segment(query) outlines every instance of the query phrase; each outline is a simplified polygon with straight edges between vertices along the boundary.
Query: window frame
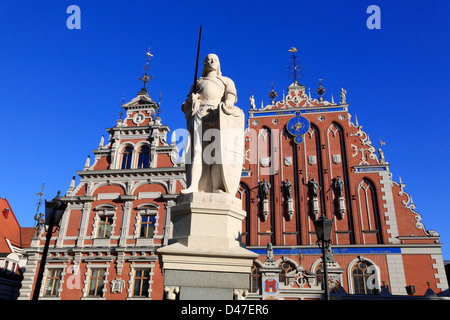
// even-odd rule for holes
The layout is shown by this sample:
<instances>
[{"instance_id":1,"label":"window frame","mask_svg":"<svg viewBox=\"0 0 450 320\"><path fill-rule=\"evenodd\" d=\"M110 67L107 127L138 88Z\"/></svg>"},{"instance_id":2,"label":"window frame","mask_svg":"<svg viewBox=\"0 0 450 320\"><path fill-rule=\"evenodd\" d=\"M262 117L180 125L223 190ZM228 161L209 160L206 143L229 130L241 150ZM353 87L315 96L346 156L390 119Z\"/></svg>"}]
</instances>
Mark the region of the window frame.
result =
<instances>
[{"instance_id":1,"label":"window frame","mask_svg":"<svg viewBox=\"0 0 450 320\"><path fill-rule=\"evenodd\" d=\"M367 293L361 295L377 295L381 290L381 276L379 267L375 263L375 262L367 258L362 256L358 256L358 257L352 260L348 265L347 270L348 292L352 294L356 294L360 295L362 293L356 293L356 289L354 280L353 271L358 264L362 262L366 264L367 268L371 267L375 268L375 272L370 273L366 275L364 282L364 289L366 293L370 289L372 292ZM367 278L375 276L374 280L375 282L375 287L372 289L367 288Z\"/></svg>"},{"instance_id":2,"label":"window frame","mask_svg":"<svg viewBox=\"0 0 450 320\"><path fill-rule=\"evenodd\" d=\"M137 167L138 169L149 168L150 166L150 147L147 145L143 145L145 146L140 147L138 152ZM144 152L142 151L147 150Z\"/></svg>"},{"instance_id":3,"label":"window frame","mask_svg":"<svg viewBox=\"0 0 450 320\"><path fill-rule=\"evenodd\" d=\"M135 149L131 146L128 146L128 145L124 147L121 153L121 157L120 168L123 169L131 169L134 150Z\"/></svg>"},{"instance_id":4,"label":"window frame","mask_svg":"<svg viewBox=\"0 0 450 320\"><path fill-rule=\"evenodd\" d=\"M134 298L149 298L150 296L151 280L152 272L151 268L147 267L138 267L134 269L133 276L133 282L131 290L131 297ZM139 293L140 294L136 295L136 287L137 283L136 280L139 280ZM138 277L137 275L138 271L139 272L143 273ZM144 272L148 272L147 276L144 275Z\"/></svg>"},{"instance_id":5,"label":"window frame","mask_svg":"<svg viewBox=\"0 0 450 320\"><path fill-rule=\"evenodd\" d=\"M103 298L105 293L105 290L107 282L106 280L107 272L106 268L102 267L91 267L89 270L89 281L87 282L87 286L86 297L89 298ZM102 277L97 276L93 279L93 272L96 271L102 271L103 273ZM91 295L92 280L96 280L95 284L94 293L96 294ZM98 291L100 290L98 285L100 280L101 280L101 292Z\"/></svg>"},{"instance_id":6,"label":"window frame","mask_svg":"<svg viewBox=\"0 0 450 320\"><path fill-rule=\"evenodd\" d=\"M260 293L260 292L262 285L262 276L259 270L260 266L259 266L254 263L252 267L249 279L250 283L249 288L249 293Z\"/></svg>"},{"instance_id":7,"label":"window frame","mask_svg":"<svg viewBox=\"0 0 450 320\"><path fill-rule=\"evenodd\" d=\"M137 211L136 213L134 235L134 239L136 239L136 245L152 245L154 240L158 238L162 238L162 236L158 235L158 221L159 217L158 213L159 207L157 204L151 203L144 203L136 207ZM141 236L142 218L145 216L154 217L153 227L154 225L153 233L153 237L145 237Z\"/></svg>"},{"instance_id":8,"label":"window frame","mask_svg":"<svg viewBox=\"0 0 450 320\"><path fill-rule=\"evenodd\" d=\"M59 268L48 268L46 274L46 278L45 285L42 292L42 297L49 298L55 298L60 296L60 294L63 282L64 272L64 268L57 267ZM48 294L47 295L49 282L51 279L51 287L50 294ZM51 272L55 272L55 273L59 272L58 276L54 275L50 275Z\"/></svg>"},{"instance_id":9,"label":"window frame","mask_svg":"<svg viewBox=\"0 0 450 320\"><path fill-rule=\"evenodd\" d=\"M116 218L116 213L117 207L113 205L109 204L102 204L94 208L95 215L93 219L94 220L92 225L91 238L94 242L98 242L104 240L109 240L113 238L115 234ZM109 237L100 237L100 232L101 219L105 217L113 219L112 220L109 228L110 232Z\"/></svg>"},{"instance_id":10,"label":"window frame","mask_svg":"<svg viewBox=\"0 0 450 320\"><path fill-rule=\"evenodd\" d=\"M96 237L98 239L110 239L113 233L114 218L113 215L109 214L103 214L98 216L98 219ZM101 236L100 233L103 226L103 233ZM102 219L106 219L104 223L103 224ZM110 221L110 223L106 222Z\"/></svg>"}]
</instances>

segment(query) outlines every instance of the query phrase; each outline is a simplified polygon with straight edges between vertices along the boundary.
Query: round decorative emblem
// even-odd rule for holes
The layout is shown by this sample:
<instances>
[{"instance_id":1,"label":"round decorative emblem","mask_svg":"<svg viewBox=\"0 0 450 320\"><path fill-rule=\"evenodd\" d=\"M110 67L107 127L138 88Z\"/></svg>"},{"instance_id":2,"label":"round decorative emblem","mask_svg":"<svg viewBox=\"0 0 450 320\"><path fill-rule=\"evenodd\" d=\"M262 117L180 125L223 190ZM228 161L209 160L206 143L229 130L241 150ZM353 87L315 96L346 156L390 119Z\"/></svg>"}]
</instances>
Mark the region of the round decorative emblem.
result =
<instances>
[{"instance_id":1,"label":"round decorative emblem","mask_svg":"<svg viewBox=\"0 0 450 320\"><path fill-rule=\"evenodd\" d=\"M138 125L144 122L145 118L145 115L142 113L139 112L137 113L133 116L133 119L132 119L135 124Z\"/></svg>"},{"instance_id":2,"label":"round decorative emblem","mask_svg":"<svg viewBox=\"0 0 450 320\"><path fill-rule=\"evenodd\" d=\"M309 122L306 118L302 117L298 114L296 114L296 116L292 118L288 121L286 125L286 129L289 133L295 137L294 139L295 143L300 144L303 140L303 135L309 130L310 126Z\"/></svg>"}]
</instances>

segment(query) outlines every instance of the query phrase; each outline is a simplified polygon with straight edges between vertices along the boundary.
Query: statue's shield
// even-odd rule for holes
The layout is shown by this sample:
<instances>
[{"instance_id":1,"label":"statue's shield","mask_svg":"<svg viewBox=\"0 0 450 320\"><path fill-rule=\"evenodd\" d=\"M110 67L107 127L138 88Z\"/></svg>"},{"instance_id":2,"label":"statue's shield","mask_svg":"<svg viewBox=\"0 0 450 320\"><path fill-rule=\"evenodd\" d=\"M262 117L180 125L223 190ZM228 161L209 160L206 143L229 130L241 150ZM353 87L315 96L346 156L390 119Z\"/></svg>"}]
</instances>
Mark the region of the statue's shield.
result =
<instances>
[{"instance_id":1,"label":"statue's shield","mask_svg":"<svg viewBox=\"0 0 450 320\"><path fill-rule=\"evenodd\" d=\"M245 117L243 111L236 107L233 114L226 114L220 107L220 134L221 142L220 146L221 150L222 169L223 181L226 192L234 195L238 190L239 183L241 178L242 169L244 158L244 135Z\"/></svg>"}]
</instances>

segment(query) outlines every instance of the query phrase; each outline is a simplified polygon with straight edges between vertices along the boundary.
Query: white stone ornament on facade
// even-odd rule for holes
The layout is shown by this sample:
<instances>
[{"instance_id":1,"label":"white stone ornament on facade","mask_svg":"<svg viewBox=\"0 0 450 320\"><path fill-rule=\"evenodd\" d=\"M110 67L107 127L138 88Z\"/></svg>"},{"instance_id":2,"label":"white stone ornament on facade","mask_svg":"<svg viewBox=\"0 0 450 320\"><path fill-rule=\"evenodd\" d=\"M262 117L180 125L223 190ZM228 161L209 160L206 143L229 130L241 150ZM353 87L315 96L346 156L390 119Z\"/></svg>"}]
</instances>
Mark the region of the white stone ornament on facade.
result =
<instances>
[{"instance_id":1,"label":"white stone ornament on facade","mask_svg":"<svg viewBox=\"0 0 450 320\"><path fill-rule=\"evenodd\" d=\"M252 110L256 110L254 95L251 95L249 101L250 99L250 105Z\"/></svg>"},{"instance_id":2,"label":"white stone ornament on facade","mask_svg":"<svg viewBox=\"0 0 450 320\"><path fill-rule=\"evenodd\" d=\"M339 219L343 219L345 215L346 210L345 205L345 201L344 197L339 197L339 198L335 200L337 200L337 214Z\"/></svg>"},{"instance_id":3,"label":"white stone ornament on facade","mask_svg":"<svg viewBox=\"0 0 450 320\"><path fill-rule=\"evenodd\" d=\"M320 210L319 207L319 203L318 198L313 198L312 200L311 198L312 208L312 213L315 221L316 219L317 221L319 214Z\"/></svg>"},{"instance_id":4,"label":"white stone ornament on facade","mask_svg":"<svg viewBox=\"0 0 450 320\"><path fill-rule=\"evenodd\" d=\"M344 88L344 87L341 88L340 99L340 104L346 104L346 96L347 92Z\"/></svg>"},{"instance_id":5,"label":"white stone ornament on facade","mask_svg":"<svg viewBox=\"0 0 450 320\"><path fill-rule=\"evenodd\" d=\"M145 115L143 113L139 112L137 113L133 116L132 121L137 125L139 125L144 122L145 118Z\"/></svg>"},{"instance_id":6,"label":"white stone ornament on facade","mask_svg":"<svg viewBox=\"0 0 450 320\"><path fill-rule=\"evenodd\" d=\"M260 161L260 163L262 167L266 167L269 166L270 162L270 158L268 157L264 157L266 158L261 158Z\"/></svg>"},{"instance_id":7,"label":"white stone ornament on facade","mask_svg":"<svg viewBox=\"0 0 450 320\"><path fill-rule=\"evenodd\" d=\"M125 285L125 281L124 280L120 278L117 278L111 281L111 293L122 293L123 290Z\"/></svg>"},{"instance_id":8,"label":"white stone ornament on facade","mask_svg":"<svg viewBox=\"0 0 450 320\"><path fill-rule=\"evenodd\" d=\"M233 294L234 292L234 300L246 300L247 295L248 297L249 290L238 289L234 289Z\"/></svg>"},{"instance_id":9,"label":"white stone ornament on facade","mask_svg":"<svg viewBox=\"0 0 450 320\"><path fill-rule=\"evenodd\" d=\"M176 286L165 286L164 288L164 292L166 296L166 299L171 300L175 300L178 293L179 293L180 289L180 287Z\"/></svg>"},{"instance_id":10,"label":"white stone ornament on facade","mask_svg":"<svg viewBox=\"0 0 450 320\"><path fill-rule=\"evenodd\" d=\"M316 156L308 156L308 162L310 165L314 165L317 164L317 160Z\"/></svg>"},{"instance_id":11,"label":"white stone ornament on facade","mask_svg":"<svg viewBox=\"0 0 450 320\"><path fill-rule=\"evenodd\" d=\"M287 166L291 166L293 163L293 158L291 157L284 157L284 164Z\"/></svg>"},{"instance_id":12,"label":"white stone ornament on facade","mask_svg":"<svg viewBox=\"0 0 450 320\"><path fill-rule=\"evenodd\" d=\"M337 164L341 163L341 155L339 154L335 154L337 155L332 155L332 159L333 163Z\"/></svg>"},{"instance_id":13,"label":"white stone ornament on facade","mask_svg":"<svg viewBox=\"0 0 450 320\"><path fill-rule=\"evenodd\" d=\"M264 199L262 202L262 213L261 217L263 221L266 221L269 214L269 203L268 199Z\"/></svg>"},{"instance_id":14,"label":"white stone ornament on facade","mask_svg":"<svg viewBox=\"0 0 450 320\"><path fill-rule=\"evenodd\" d=\"M291 220L294 213L294 202L292 198L286 200L287 206L287 216L288 220Z\"/></svg>"}]
</instances>

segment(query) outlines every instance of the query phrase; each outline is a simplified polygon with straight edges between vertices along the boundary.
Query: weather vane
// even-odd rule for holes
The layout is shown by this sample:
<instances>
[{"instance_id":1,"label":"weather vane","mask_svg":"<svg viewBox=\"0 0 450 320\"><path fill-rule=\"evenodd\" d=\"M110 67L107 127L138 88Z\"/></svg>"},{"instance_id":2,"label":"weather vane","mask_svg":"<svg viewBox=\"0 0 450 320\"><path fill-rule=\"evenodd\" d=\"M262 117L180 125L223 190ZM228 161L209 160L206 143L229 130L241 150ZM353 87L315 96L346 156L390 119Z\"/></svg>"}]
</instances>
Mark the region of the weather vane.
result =
<instances>
[{"instance_id":1,"label":"weather vane","mask_svg":"<svg viewBox=\"0 0 450 320\"><path fill-rule=\"evenodd\" d=\"M36 226L35 228L37 237L40 233L40 231L44 223L43 213L39 213L41 205L42 205L42 198L44 194L43 192L45 183L43 183L41 188L41 192L35 194L39 196L39 199L36 205L37 205L37 211L34 217L34 219L36 222Z\"/></svg>"},{"instance_id":2,"label":"weather vane","mask_svg":"<svg viewBox=\"0 0 450 320\"><path fill-rule=\"evenodd\" d=\"M146 84L154 77L148 75L148 71L150 67L149 64L150 61L153 56L150 52L150 48L149 46L147 53L146 51L147 56L145 60L146 62L146 63L143 69L143 73L142 77L139 77L138 80L142 81L144 85L143 88L146 88Z\"/></svg>"},{"instance_id":3,"label":"weather vane","mask_svg":"<svg viewBox=\"0 0 450 320\"><path fill-rule=\"evenodd\" d=\"M40 192L35 195L39 195L39 199L37 203L37 211L39 211L40 207L42 204L42 198L44 194L43 192L45 183L43 183L41 188L41 192Z\"/></svg>"},{"instance_id":4,"label":"weather vane","mask_svg":"<svg viewBox=\"0 0 450 320\"><path fill-rule=\"evenodd\" d=\"M298 80L301 76L303 67L302 66L298 64L297 57L295 53L298 51L295 47L291 47L288 51L292 53L291 61L288 68L287 69L289 73L290 78L293 78L294 82L294 84L298 84Z\"/></svg>"}]
</instances>

